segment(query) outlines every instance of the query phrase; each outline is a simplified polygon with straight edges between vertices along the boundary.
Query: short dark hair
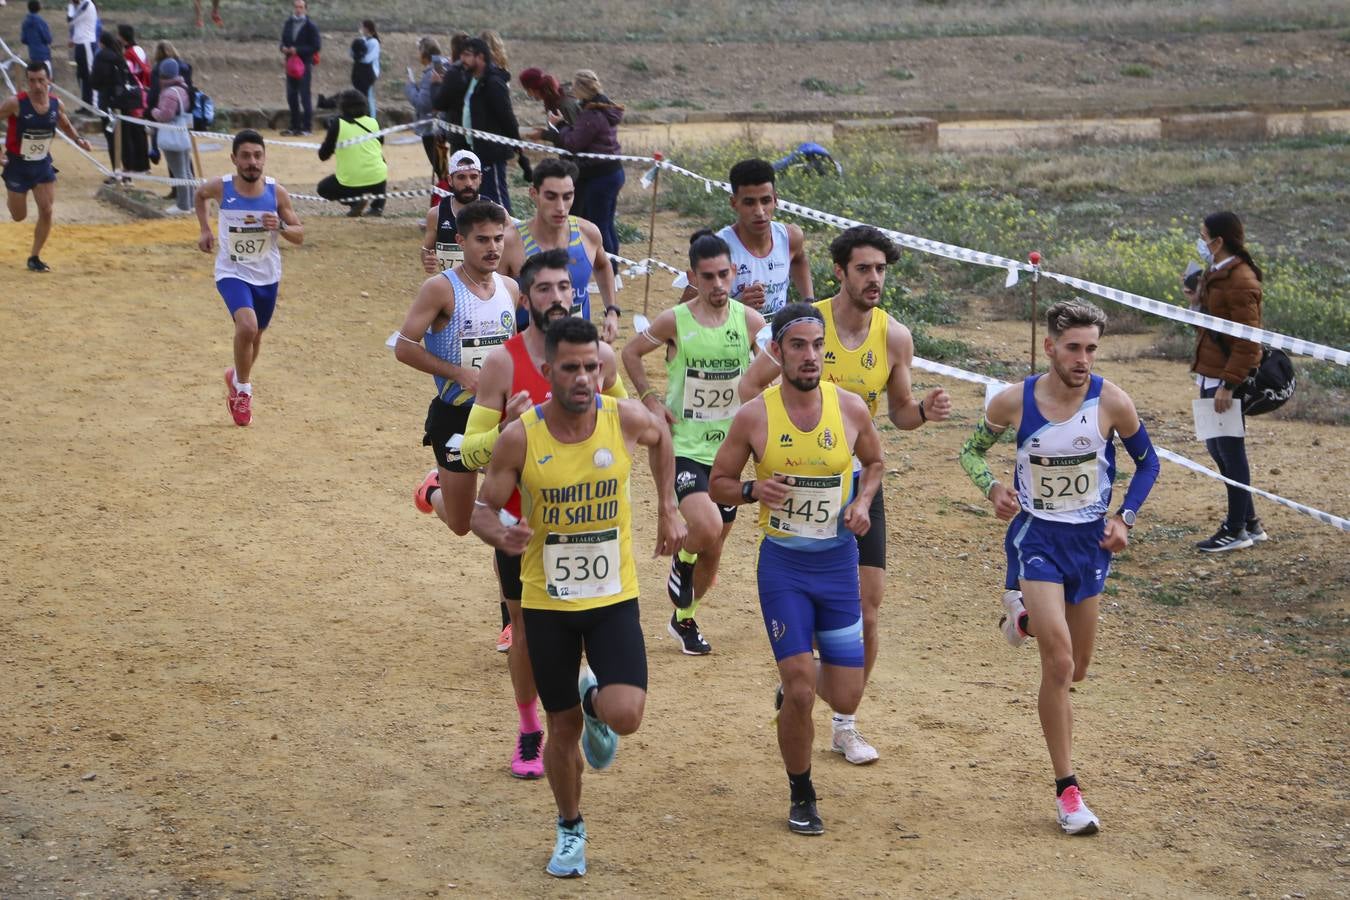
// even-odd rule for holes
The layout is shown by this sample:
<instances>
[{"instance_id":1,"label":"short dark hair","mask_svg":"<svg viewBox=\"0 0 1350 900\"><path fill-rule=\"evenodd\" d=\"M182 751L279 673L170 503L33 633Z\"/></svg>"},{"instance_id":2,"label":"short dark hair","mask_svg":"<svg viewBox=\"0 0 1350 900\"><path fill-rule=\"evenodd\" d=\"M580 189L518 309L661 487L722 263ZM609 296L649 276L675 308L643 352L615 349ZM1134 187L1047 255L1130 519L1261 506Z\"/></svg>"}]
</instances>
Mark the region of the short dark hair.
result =
<instances>
[{"instance_id":1,"label":"short dark hair","mask_svg":"<svg viewBox=\"0 0 1350 900\"><path fill-rule=\"evenodd\" d=\"M40 11L41 7L39 0L28 0L27 7L29 12L35 14Z\"/></svg>"},{"instance_id":2,"label":"short dark hair","mask_svg":"<svg viewBox=\"0 0 1350 900\"><path fill-rule=\"evenodd\" d=\"M772 340L776 343L781 343L782 334L792 324L804 319L813 319L821 324L821 328L825 327L824 317L820 310L812 304L797 302L785 306L774 315L772 322Z\"/></svg>"},{"instance_id":3,"label":"short dark hair","mask_svg":"<svg viewBox=\"0 0 1350 900\"><path fill-rule=\"evenodd\" d=\"M574 316L565 316L550 323L545 333L545 359L550 362L555 359L558 346L562 343L581 345L599 343L599 334L595 326L589 320Z\"/></svg>"},{"instance_id":4,"label":"short dark hair","mask_svg":"<svg viewBox=\"0 0 1350 900\"><path fill-rule=\"evenodd\" d=\"M830 244L830 252L834 264L842 269L846 269L854 249L861 246L871 247L884 253L886 263L892 265L899 261L899 251L894 242L878 228L870 225L859 225L848 228L836 237Z\"/></svg>"},{"instance_id":5,"label":"short dark hair","mask_svg":"<svg viewBox=\"0 0 1350 900\"><path fill-rule=\"evenodd\" d=\"M255 130L251 129L244 129L237 133L234 138L232 144L232 154L236 153L241 145L247 143L256 144L265 148L265 144L263 136Z\"/></svg>"},{"instance_id":6,"label":"short dark hair","mask_svg":"<svg viewBox=\"0 0 1350 900\"><path fill-rule=\"evenodd\" d=\"M731 251L727 243L710 229L704 228L696 231L690 236L689 257L690 270L695 269L700 261L725 256L730 259Z\"/></svg>"},{"instance_id":7,"label":"short dark hair","mask_svg":"<svg viewBox=\"0 0 1350 900\"><path fill-rule=\"evenodd\" d=\"M567 250L563 248L554 248L530 256L524 263L516 279L522 293L528 297L531 288L540 271L544 269L569 269L569 255Z\"/></svg>"},{"instance_id":8,"label":"short dark hair","mask_svg":"<svg viewBox=\"0 0 1350 900\"><path fill-rule=\"evenodd\" d=\"M492 57L487 44L481 37L471 37L463 43L460 53L470 52L484 57L491 61Z\"/></svg>"},{"instance_id":9,"label":"short dark hair","mask_svg":"<svg viewBox=\"0 0 1350 900\"><path fill-rule=\"evenodd\" d=\"M775 184L776 174L772 164L762 159L755 158L741 161L732 166L729 173L729 180L733 193L741 187L765 184Z\"/></svg>"},{"instance_id":10,"label":"short dark hair","mask_svg":"<svg viewBox=\"0 0 1350 900\"><path fill-rule=\"evenodd\" d=\"M456 217L456 230L458 234L467 235L479 223L488 223L506 225L507 221L507 213L503 207L490 200L478 200L463 206Z\"/></svg>"},{"instance_id":11,"label":"short dark hair","mask_svg":"<svg viewBox=\"0 0 1350 900\"><path fill-rule=\"evenodd\" d=\"M338 105L339 111L343 117L353 119L369 115L369 104L367 96L363 93L351 88L341 90L338 99Z\"/></svg>"},{"instance_id":12,"label":"short dark hair","mask_svg":"<svg viewBox=\"0 0 1350 900\"><path fill-rule=\"evenodd\" d=\"M50 76L46 61L30 60L26 64L26 71L32 73L41 72ZM37 0L30 0L30 2L37 2Z\"/></svg>"},{"instance_id":13,"label":"short dark hair","mask_svg":"<svg viewBox=\"0 0 1350 900\"><path fill-rule=\"evenodd\" d=\"M571 178L575 187L580 173L577 165L569 160L553 157L544 159L533 167L532 185L537 190L541 188L544 180L548 178Z\"/></svg>"},{"instance_id":14,"label":"short dark hair","mask_svg":"<svg viewBox=\"0 0 1350 900\"><path fill-rule=\"evenodd\" d=\"M1107 314L1095 305L1077 298L1067 300L1060 300L1051 305L1047 311L1047 329L1052 338L1057 338L1070 328L1085 327L1096 327L1100 336L1106 332Z\"/></svg>"},{"instance_id":15,"label":"short dark hair","mask_svg":"<svg viewBox=\"0 0 1350 900\"><path fill-rule=\"evenodd\" d=\"M127 23L119 23L116 27L117 34L125 45L132 45L136 44L134 27Z\"/></svg>"}]
</instances>

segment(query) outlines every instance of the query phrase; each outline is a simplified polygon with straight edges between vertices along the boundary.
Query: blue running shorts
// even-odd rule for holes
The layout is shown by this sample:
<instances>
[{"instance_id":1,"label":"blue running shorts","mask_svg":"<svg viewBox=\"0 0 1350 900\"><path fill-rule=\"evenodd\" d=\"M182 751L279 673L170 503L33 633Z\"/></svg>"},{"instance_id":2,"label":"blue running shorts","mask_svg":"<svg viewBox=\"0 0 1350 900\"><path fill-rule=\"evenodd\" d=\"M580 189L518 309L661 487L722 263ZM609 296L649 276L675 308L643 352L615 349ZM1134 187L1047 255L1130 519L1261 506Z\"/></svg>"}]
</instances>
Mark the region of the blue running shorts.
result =
<instances>
[{"instance_id":1,"label":"blue running shorts","mask_svg":"<svg viewBox=\"0 0 1350 900\"><path fill-rule=\"evenodd\" d=\"M864 663L857 541L848 540L823 552L806 552L787 548L764 538L760 544L757 573L761 611L776 661L812 651L813 641L818 646L822 662L832 665L860 668Z\"/></svg>"},{"instance_id":2,"label":"blue running shorts","mask_svg":"<svg viewBox=\"0 0 1350 900\"><path fill-rule=\"evenodd\" d=\"M216 283L217 289L224 300L232 318L240 309L247 308L254 310L260 331L267 329L275 309L279 284L254 285L237 278L221 278Z\"/></svg>"},{"instance_id":3,"label":"blue running shorts","mask_svg":"<svg viewBox=\"0 0 1350 900\"><path fill-rule=\"evenodd\" d=\"M11 159L3 168L2 176L6 189L10 192L20 194L27 193L38 185L56 181L57 171L49 161L30 162L19 159Z\"/></svg>"},{"instance_id":4,"label":"blue running shorts","mask_svg":"<svg viewBox=\"0 0 1350 900\"><path fill-rule=\"evenodd\" d=\"M1060 523L1039 519L1024 511L1012 521L1005 538L1007 561L1005 589L1012 590L1019 589L1021 580L1040 581L1063 584L1066 603L1075 604L1101 593L1110 570L1112 554L1098 545L1105 533L1105 520L1083 523Z\"/></svg>"}]
</instances>

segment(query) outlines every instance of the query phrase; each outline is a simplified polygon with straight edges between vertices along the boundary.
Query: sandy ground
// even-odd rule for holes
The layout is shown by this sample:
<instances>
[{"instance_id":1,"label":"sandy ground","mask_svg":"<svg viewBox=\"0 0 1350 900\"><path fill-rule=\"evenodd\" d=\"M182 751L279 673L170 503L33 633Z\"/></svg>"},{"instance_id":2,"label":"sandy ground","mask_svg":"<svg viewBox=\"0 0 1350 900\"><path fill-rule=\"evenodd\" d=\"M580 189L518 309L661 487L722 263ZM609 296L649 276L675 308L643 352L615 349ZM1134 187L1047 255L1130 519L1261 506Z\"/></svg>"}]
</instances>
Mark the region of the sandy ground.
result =
<instances>
[{"instance_id":1,"label":"sandy ground","mask_svg":"<svg viewBox=\"0 0 1350 900\"><path fill-rule=\"evenodd\" d=\"M1047 896L1344 896L1347 890L1344 638L1349 610L1346 537L1293 512L1261 504L1272 543L1214 560L1189 549L1219 518L1220 488L1168 466L1105 597L1096 666L1076 691L1078 771L1104 832L1078 841L1057 833L1047 759L1035 717L1035 647L1010 650L996 630L1003 533L955 464L955 451L978 415L979 391L952 382L958 417L910 434L885 429L890 536L882 653L859 718L882 759L857 769L827 751L827 716L818 710L815 774L828 834L809 842L785 831L787 788L769 719L775 674L753 593L753 529L743 522L732 534L721 583L699 618L714 655L689 659L665 635L664 560L651 560L653 491L643 465L635 473L636 535L652 683L645 722L608 772L584 776L591 872L582 883L555 883L542 871L554 838L548 786L507 777L514 724L488 549L415 512L409 494L432 460L419 441L430 384L383 349L419 282L411 220L354 221L311 214L304 248L286 250L281 305L257 369L255 424L233 427L221 402L231 332L190 221L133 222L89 200L98 178L60 146L63 173L47 277L22 272L30 226L0 223L0 326L11 338L0 360L0 440L5 445L0 583L0 897L169 896L351 897L653 895ZM1350 465L1341 428L1266 419L1252 425L1256 482L1343 515L1350 509ZM1131 389L1158 442L1203 460L1188 434L1191 388L1183 365L1135 358L1145 336L1108 337L1098 370ZM1011 363L1025 344L1025 326L985 315L1001 298L976 298L960 336ZM297 188L318 178L309 158L274 152L274 171ZM687 226L662 218L657 255L676 259ZM640 282L623 292L624 306L640 304ZM653 307L670 303L673 292L656 284Z\"/></svg>"}]
</instances>

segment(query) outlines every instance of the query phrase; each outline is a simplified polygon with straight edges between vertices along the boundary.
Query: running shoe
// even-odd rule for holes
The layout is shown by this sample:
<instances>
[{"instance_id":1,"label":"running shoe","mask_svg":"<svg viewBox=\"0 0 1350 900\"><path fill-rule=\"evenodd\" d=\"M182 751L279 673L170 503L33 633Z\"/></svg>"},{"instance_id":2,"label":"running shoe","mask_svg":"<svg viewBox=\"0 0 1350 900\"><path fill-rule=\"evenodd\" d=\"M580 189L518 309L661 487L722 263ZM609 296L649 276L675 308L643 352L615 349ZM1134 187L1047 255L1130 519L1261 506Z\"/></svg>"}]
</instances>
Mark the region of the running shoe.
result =
<instances>
[{"instance_id":1,"label":"running shoe","mask_svg":"<svg viewBox=\"0 0 1350 900\"><path fill-rule=\"evenodd\" d=\"M497 652L508 653L512 644L512 625L508 622L503 628L499 635L496 645Z\"/></svg>"},{"instance_id":2,"label":"running shoe","mask_svg":"<svg viewBox=\"0 0 1350 900\"><path fill-rule=\"evenodd\" d=\"M1023 618L1027 613L1020 591L1009 590L1002 596L1002 603L1005 613L1000 620L999 627L1008 643L1015 648L1021 646L1029 636L1021 625Z\"/></svg>"},{"instance_id":3,"label":"running shoe","mask_svg":"<svg viewBox=\"0 0 1350 900\"><path fill-rule=\"evenodd\" d=\"M586 872L585 845L587 839L584 821L571 828L565 827L560 818L557 823L557 834L554 852L547 866L547 873L555 877L566 878L583 876Z\"/></svg>"},{"instance_id":4,"label":"running shoe","mask_svg":"<svg viewBox=\"0 0 1350 900\"><path fill-rule=\"evenodd\" d=\"M214 24L219 27L223 27L224 23L222 18L218 10L213 10L211 13L211 19Z\"/></svg>"},{"instance_id":5,"label":"running shoe","mask_svg":"<svg viewBox=\"0 0 1350 900\"><path fill-rule=\"evenodd\" d=\"M42 273L46 273L51 271L50 266L48 265L37 256L33 255L27 259L27 269L31 271Z\"/></svg>"},{"instance_id":6,"label":"running shoe","mask_svg":"<svg viewBox=\"0 0 1350 900\"><path fill-rule=\"evenodd\" d=\"M681 561L676 554L672 559L671 567L668 579L668 597L677 608L686 609L694 603L694 570L696 563Z\"/></svg>"},{"instance_id":7,"label":"running shoe","mask_svg":"<svg viewBox=\"0 0 1350 900\"><path fill-rule=\"evenodd\" d=\"M1270 537L1263 527L1259 519L1254 519L1246 522L1246 531L1249 538L1255 543L1266 542Z\"/></svg>"},{"instance_id":8,"label":"running shoe","mask_svg":"<svg viewBox=\"0 0 1350 900\"><path fill-rule=\"evenodd\" d=\"M815 800L792 802L787 822L790 831L797 834L812 836L824 834L823 822L818 814Z\"/></svg>"},{"instance_id":9,"label":"running shoe","mask_svg":"<svg viewBox=\"0 0 1350 900\"><path fill-rule=\"evenodd\" d=\"M1247 548L1253 545L1253 540L1245 529L1240 529L1235 532L1230 530L1225 521L1210 538L1196 543L1196 548L1204 552L1222 552Z\"/></svg>"},{"instance_id":10,"label":"running shoe","mask_svg":"<svg viewBox=\"0 0 1350 900\"><path fill-rule=\"evenodd\" d=\"M252 394L239 391L231 407L231 414L236 425L241 426L248 426L251 422L251 402Z\"/></svg>"},{"instance_id":11,"label":"running shoe","mask_svg":"<svg viewBox=\"0 0 1350 900\"><path fill-rule=\"evenodd\" d=\"M834 752L842 754L849 763L856 765L863 765L876 761L879 755L876 749L854 728L847 728L834 731L832 739L831 748Z\"/></svg>"},{"instance_id":12,"label":"running shoe","mask_svg":"<svg viewBox=\"0 0 1350 900\"><path fill-rule=\"evenodd\" d=\"M687 655L708 655L711 651L711 646L702 636L694 619L690 618L680 623L673 612L668 626L668 630L672 637L681 642L682 652Z\"/></svg>"},{"instance_id":13,"label":"running shoe","mask_svg":"<svg viewBox=\"0 0 1350 900\"><path fill-rule=\"evenodd\" d=\"M522 779L537 779L542 777L544 773L542 757L542 747L544 735L542 731L519 733L517 743L510 766L511 776Z\"/></svg>"},{"instance_id":14,"label":"running shoe","mask_svg":"<svg viewBox=\"0 0 1350 900\"><path fill-rule=\"evenodd\" d=\"M597 718L586 713L583 703L584 728L581 740L581 746L586 759L593 769L602 770L612 764L617 752L619 737L604 723ZM579 697L584 697L591 688L597 685L597 680L590 668L586 667L581 670L578 685Z\"/></svg>"},{"instance_id":15,"label":"running shoe","mask_svg":"<svg viewBox=\"0 0 1350 900\"><path fill-rule=\"evenodd\" d=\"M435 511L430 499L430 490L439 488L439 472L438 468L432 468L427 474L419 486L415 489L413 497L415 506L418 511L425 514L429 514Z\"/></svg>"},{"instance_id":16,"label":"running shoe","mask_svg":"<svg viewBox=\"0 0 1350 900\"><path fill-rule=\"evenodd\" d=\"M1065 833L1071 835L1094 835L1099 829L1099 820L1083 801L1080 790L1076 785L1070 785L1057 799L1057 811L1059 824Z\"/></svg>"}]
</instances>

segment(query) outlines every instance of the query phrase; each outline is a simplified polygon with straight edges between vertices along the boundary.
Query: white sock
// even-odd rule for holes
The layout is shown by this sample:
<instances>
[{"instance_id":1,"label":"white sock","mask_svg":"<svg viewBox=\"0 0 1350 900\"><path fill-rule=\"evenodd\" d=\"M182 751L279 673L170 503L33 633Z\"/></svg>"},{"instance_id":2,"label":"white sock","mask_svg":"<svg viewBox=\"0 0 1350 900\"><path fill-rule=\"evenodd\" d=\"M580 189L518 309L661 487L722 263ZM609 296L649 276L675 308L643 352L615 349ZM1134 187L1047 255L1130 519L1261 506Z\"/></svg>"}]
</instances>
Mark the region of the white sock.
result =
<instances>
[{"instance_id":1,"label":"white sock","mask_svg":"<svg viewBox=\"0 0 1350 900\"><path fill-rule=\"evenodd\" d=\"M851 714L846 715L837 713L832 713L832 721L833 731L836 732L853 729L855 726L856 715Z\"/></svg>"},{"instance_id":2,"label":"white sock","mask_svg":"<svg viewBox=\"0 0 1350 900\"><path fill-rule=\"evenodd\" d=\"M251 383L247 383L241 384L236 381L235 384L236 390L241 393L251 395L252 391Z\"/></svg>"}]
</instances>

